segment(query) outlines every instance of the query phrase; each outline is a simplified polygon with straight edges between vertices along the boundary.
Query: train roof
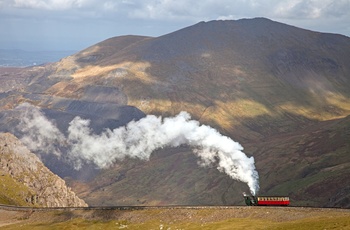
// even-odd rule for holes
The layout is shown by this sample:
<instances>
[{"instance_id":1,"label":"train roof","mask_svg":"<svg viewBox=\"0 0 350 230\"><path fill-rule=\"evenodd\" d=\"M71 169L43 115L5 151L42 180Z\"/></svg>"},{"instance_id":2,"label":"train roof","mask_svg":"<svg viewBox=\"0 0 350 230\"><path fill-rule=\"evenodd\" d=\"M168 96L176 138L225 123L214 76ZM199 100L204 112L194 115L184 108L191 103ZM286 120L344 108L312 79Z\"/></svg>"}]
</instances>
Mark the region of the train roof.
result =
<instances>
[{"instance_id":1,"label":"train roof","mask_svg":"<svg viewBox=\"0 0 350 230\"><path fill-rule=\"evenodd\" d=\"M255 196L258 197L290 197L288 196Z\"/></svg>"},{"instance_id":2,"label":"train roof","mask_svg":"<svg viewBox=\"0 0 350 230\"><path fill-rule=\"evenodd\" d=\"M289 196L255 196L258 198L289 198Z\"/></svg>"}]
</instances>

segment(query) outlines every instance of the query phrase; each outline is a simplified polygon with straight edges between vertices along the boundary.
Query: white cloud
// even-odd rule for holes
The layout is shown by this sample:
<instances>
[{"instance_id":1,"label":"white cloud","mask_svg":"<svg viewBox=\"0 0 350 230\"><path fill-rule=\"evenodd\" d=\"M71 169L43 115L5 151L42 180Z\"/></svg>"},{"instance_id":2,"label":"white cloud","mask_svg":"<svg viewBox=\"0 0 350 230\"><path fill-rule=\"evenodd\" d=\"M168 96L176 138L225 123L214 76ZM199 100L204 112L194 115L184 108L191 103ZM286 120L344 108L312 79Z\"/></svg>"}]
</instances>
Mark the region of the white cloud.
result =
<instances>
[{"instance_id":1,"label":"white cloud","mask_svg":"<svg viewBox=\"0 0 350 230\"><path fill-rule=\"evenodd\" d=\"M350 0L286 0L282 1L276 0L261 1L257 0L205 0L199 1L177 0L102 0L1 0L0 7L5 8L20 8L46 10L64 10L77 9L76 13L80 13L81 11L92 10L97 14L102 14L106 11L116 11L120 14L130 18L154 20L188 20L190 21L211 20L219 18L225 18L229 19L247 17L254 17L283 18L288 19L292 18L299 19L314 19L328 17L339 17L350 14Z\"/></svg>"},{"instance_id":2,"label":"white cloud","mask_svg":"<svg viewBox=\"0 0 350 230\"><path fill-rule=\"evenodd\" d=\"M91 4L96 4L96 2L91 0L13 0L11 6L15 8L39 9L44 10L64 10L77 8L81 8L85 6L87 6Z\"/></svg>"},{"instance_id":3,"label":"white cloud","mask_svg":"<svg viewBox=\"0 0 350 230\"><path fill-rule=\"evenodd\" d=\"M118 5L118 3L114 1L107 1L102 4L103 5L103 9L106 10L112 10L112 11L117 9Z\"/></svg>"},{"instance_id":4,"label":"white cloud","mask_svg":"<svg viewBox=\"0 0 350 230\"><path fill-rule=\"evenodd\" d=\"M169 0L150 0L146 1L136 0L132 1L133 7L128 9L128 13L129 17L155 20L159 19L162 20L166 19L171 20L194 20L199 21L203 20L224 19L236 19L244 17L262 17L282 19L314 19L332 17L338 17L342 15L348 15L350 10L350 0L286 0L282 1L278 0L261 1L257 0L211 0L195 1L179 0L175 1Z\"/></svg>"},{"instance_id":5,"label":"white cloud","mask_svg":"<svg viewBox=\"0 0 350 230\"><path fill-rule=\"evenodd\" d=\"M39 0L15 0L14 5L15 8L19 8L44 9L52 9L53 7L53 3L45 1ZM60 7L61 8L63 9L67 7L67 5L65 5L61 4Z\"/></svg>"},{"instance_id":6,"label":"white cloud","mask_svg":"<svg viewBox=\"0 0 350 230\"><path fill-rule=\"evenodd\" d=\"M350 22L350 0L340 0L338 1L331 1L327 6L324 11L326 15L332 16L335 17L343 17L345 16Z\"/></svg>"},{"instance_id":7,"label":"white cloud","mask_svg":"<svg viewBox=\"0 0 350 230\"><path fill-rule=\"evenodd\" d=\"M169 0L149 1L142 1L134 1L134 6L128 13L129 16L133 18L150 19L155 20L159 19L164 20L164 19L171 20L178 20L194 18L200 13L202 3L200 1L192 2L182 0L174 1Z\"/></svg>"},{"instance_id":8,"label":"white cloud","mask_svg":"<svg viewBox=\"0 0 350 230\"><path fill-rule=\"evenodd\" d=\"M350 0L229 0L204 0L200 1L176 0L0 0L0 19L4 22L0 31L0 45L9 44L21 37L26 38L37 37L38 41L44 37L52 37L52 34L62 34L62 38L56 38L60 41L66 40L71 34L71 43L80 44L79 49L112 36L131 34L151 36L159 36L194 24L200 21L218 20L227 20L245 18L263 17L303 28L312 30L350 35ZM76 38L83 35L84 45L82 39ZM32 24L36 28L29 28Z\"/></svg>"},{"instance_id":9,"label":"white cloud","mask_svg":"<svg viewBox=\"0 0 350 230\"><path fill-rule=\"evenodd\" d=\"M350 9L350 0L336 0L338 1L332 0L290 0L288 1L282 1L277 5L273 11L274 15L283 18L290 18L309 19L313 19L333 17L338 17L345 14L349 15Z\"/></svg>"},{"instance_id":10,"label":"white cloud","mask_svg":"<svg viewBox=\"0 0 350 230\"><path fill-rule=\"evenodd\" d=\"M237 16L233 15L227 15L223 16L220 16L216 19L219 20L233 20L237 19Z\"/></svg>"}]
</instances>

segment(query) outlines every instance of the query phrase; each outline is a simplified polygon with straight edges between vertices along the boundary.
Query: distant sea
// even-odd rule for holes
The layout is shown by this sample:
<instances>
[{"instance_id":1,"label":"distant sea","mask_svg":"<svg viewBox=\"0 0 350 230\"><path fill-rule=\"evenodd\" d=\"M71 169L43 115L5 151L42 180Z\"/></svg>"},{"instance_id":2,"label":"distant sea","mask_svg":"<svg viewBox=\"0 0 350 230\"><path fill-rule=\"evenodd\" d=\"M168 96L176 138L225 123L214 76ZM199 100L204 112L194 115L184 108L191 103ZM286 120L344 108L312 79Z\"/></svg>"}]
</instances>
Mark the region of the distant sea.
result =
<instances>
[{"instance_id":1,"label":"distant sea","mask_svg":"<svg viewBox=\"0 0 350 230\"><path fill-rule=\"evenodd\" d=\"M63 58L73 54L77 52L78 51L32 51L16 50L12 50L0 49L0 67L23 67L41 65L46 63L55 62L56 62Z\"/></svg>"}]
</instances>

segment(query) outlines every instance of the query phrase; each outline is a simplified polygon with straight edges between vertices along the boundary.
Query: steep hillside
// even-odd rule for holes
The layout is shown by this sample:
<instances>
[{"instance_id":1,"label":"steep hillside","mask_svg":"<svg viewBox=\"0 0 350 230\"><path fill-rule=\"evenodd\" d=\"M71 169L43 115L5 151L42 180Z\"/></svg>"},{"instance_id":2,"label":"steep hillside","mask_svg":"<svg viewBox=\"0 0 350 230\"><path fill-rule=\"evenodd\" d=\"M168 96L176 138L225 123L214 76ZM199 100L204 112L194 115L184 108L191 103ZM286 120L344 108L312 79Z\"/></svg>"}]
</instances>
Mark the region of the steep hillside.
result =
<instances>
[{"instance_id":1,"label":"steep hillside","mask_svg":"<svg viewBox=\"0 0 350 230\"><path fill-rule=\"evenodd\" d=\"M43 165L37 156L29 151L18 139L11 134L0 133L0 179L1 183L0 198L0 204L6 204L24 206L64 207L86 206L85 202L76 196L74 192L66 186L65 182Z\"/></svg>"},{"instance_id":2,"label":"steep hillside","mask_svg":"<svg viewBox=\"0 0 350 230\"><path fill-rule=\"evenodd\" d=\"M249 156L254 156L261 180L261 194L290 195L296 204L305 204L319 206L349 206L349 186L347 165L350 149L347 132L350 112L350 39L346 36L309 31L262 18L231 21L217 21L203 22L160 37L126 36L111 38L53 64L27 69L21 72L21 82L28 83L23 87L11 88L10 77L3 77L5 84L0 99L0 121L2 131L10 131L20 137L16 125L20 119L14 108L24 101L39 106L48 118L54 120L61 132L66 133L70 121L77 115L91 120L91 129L98 134L105 128L113 129L132 120L137 120L148 114L169 116L185 110L202 123L213 126L222 133L240 142ZM184 146L176 149L164 149L153 154L149 163L130 160L119 162L112 168L99 171L92 165L88 165L77 172L64 162L52 157L42 159L54 172L67 179L83 198L92 204L147 204L187 203L194 204L225 204L240 203L240 192L248 190L245 186L228 178L215 170L198 168L197 159L190 148ZM80 180L72 182L71 177Z\"/></svg>"},{"instance_id":3,"label":"steep hillside","mask_svg":"<svg viewBox=\"0 0 350 230\"><path fill-rule=\"evenodd\" d=\"M267 195L289 195L292 200L292 205L303 206L350 207L350 181L349 176L350 156L349 152L350 124L350 117L320 123L313 127L284 135L274 136L262 141L255 141L245 145L245 152L254 154L256 164L260 177L260 194ZM244 205L241 193L248 190L245 186L213 168L198 167L196 156L191 153L191 149L183 147L175 149L164 149L154 152L149 162L130 160L119 162L112 168L103 171L91 182L83 184L69 180L68 184L73 187L82 198L92 205L129 205L160 205L164 204L193 205L201 204L206 205L222 204L227 205L237 204Z\"/></svg>"},{"instance_id":4,"label":"steep hillside","mask_svg":"<svg viewBox=\"0 0 350 230\"><path fill-rule=\"evenodd\" d=\"M190 112L194 117L205 123L220 127L221 130L240 139L260 138L276 133L288 132L307 126L311 123L346 116L350 112L349 98L349 68L347 64L350 58L349 39L344 36L318 33L304 30L265 19L203 22L170 34L156 38L132 37L119 37L106 40L56 64L56 73L50 77L63 76L59 73L70 73L69 78L59 82L46 89L45 94L67 97L91 101L91 84L104 87L94 87L93 100L97 100L99 94L108 90L118 93L113 98L107 97L103 100L135 106L146 113L169 115L174 115L183 110Z\"/></svg>"},{"instance_id":5,"label":"steep hillside","mask_svg":"<svg viewBox=\"0 0 350 230\"><path fill-rule=\"evenodd\" d=\"M316 206L320 205L330 207L350 207L350 183L349 172L350 156L349 152L350 148L350 116L345 118L321 122L314 126L308 127L308 129L285 135L270 137L263 142L246 145L248 150L253 152L256 160L259 173L260 173L261 193L266 194L289 194L293 199L293 204L298 205Z\"/></svg>"}]
</instances>

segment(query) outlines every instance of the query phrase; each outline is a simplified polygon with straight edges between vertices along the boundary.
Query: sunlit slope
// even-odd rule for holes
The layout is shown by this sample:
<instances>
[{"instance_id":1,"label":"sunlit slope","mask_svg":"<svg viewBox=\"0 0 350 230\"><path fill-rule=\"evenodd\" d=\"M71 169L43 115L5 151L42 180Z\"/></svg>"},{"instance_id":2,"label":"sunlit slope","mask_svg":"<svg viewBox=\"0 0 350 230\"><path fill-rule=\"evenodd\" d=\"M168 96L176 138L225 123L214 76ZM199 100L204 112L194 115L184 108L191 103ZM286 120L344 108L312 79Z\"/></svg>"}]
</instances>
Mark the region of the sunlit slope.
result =
<instances>
[{"instance_id":1,"label":"sunlit slope","mask_svg":"<svg viewBox=\"0 0 350 230\"><path fill-rule=\"evenodd\" d=\"M343 134L342 128L336 129L337 135L328 137L318 124L335 119L341 119L350 114L350 70L348 64L350 60L350 39L344 36L313 32L264 19L203 22L158 38L130 37L119 37L106 40L58 63L60 70L76 68L72 71L70 80L62 81L48 89L46 93L57 95L70 95L77 98L83 98L79 92L86 92L88 85L102 85L117 88L126 95L124 103L135 106L146 113L168 115L173 115L183 110L187 111L203 123L211 125L240 142L246 147L246 153L256 156L257 168L261 174L262 193L273 194L291 195L293 199L300 200L299 204L318 205L332 205L327 199L336 198L347 187L341 183L348 174L341 165L347 162L349 147L342 138L342 145L337 145L338 136ZM239 202L237 195L241 191L231 191L230 199L221 199L229 187L224 179L213 186L220 192L211 192L216 198L205 197L205 190L179 193L174 193L178 199L172 200L171 192L163 192L172 185L159 182L160 175L153 181L143 180L148 173L158 175L152 169L169 164L174 156L169 156L161 159L157 166L152 164L137 173L133 170L131 176L113 182L115 187L109 187L102 191L94 191L90 198L94 204L101 201L100 197L109 198L112 203L114 191L121 197L115 203L124 199L132 203L142 202L151 203L171 202L180 203L192 196L192 201L199 203L226 203ZM189 175L188 183L194 183L191 178L201 178L195 168L192 172L180 174L177 179ZM155 191L147 198L144 188L160 190L159 196L154 196ZM327 185L329 180L333 180L332 191L326 192ZM197 180L197 188L205 187L209 184ZM305 150L314 157L310 160L305 154ZM125 39L133 39L128 43L121 46ZM193 193L201 199L195 201ZM136 192L132 195L126 192L131 190ZM217 178L225 176L214 173ZM134 196L140 198L135 202ZM329 162L328 158L336 159Z\"/></svg>"},{"instance_id":2,"label":"sunlit slope","mask_svg":"<svg viewBox=\"0 0 350 230\"><path fill-rule=\"evenodd\" d=\"M51 94L82 98L88 85L102 85L117 88L125 94L128 99L123 102L137 107L146 113L172 115L184 110L189 111L195 118L218 127L225 132L241 138L255 138L273 134L293 131L314 122L343 117L350 113L349 90L349 80L350 40L344 36L318 33L304 30L264 19L203 22L170 34L156 38L132 37L118 37L104 41L58 63L57 71L70 71L71 79L58 82L45 92Z\"/></svg>"},{"instance_id":3,"label":"sunlit slope","mask_svg":"<svg viewBox=\"0 0 350 230\"><path fill-rule=\"evenodd\" d=\"M125 36L108 39L53 64L28 69L21 72L27 85L14 88L10 83L2 92L0 99L2 129L10 129L15 122L7 114L8 110L23 102L28 102L43 108L48 117L55 120L59 128L64 131L73 117L78 116L91 119L92 128L97 132L107 127L112 129L134 119L139 119L146 114L173 115L185 110L202 123L211 126L242 144L247 154L254 156L261 180L261 194L290 195L294 204L348 207L349 187L348 177L349 147L347 130L350 111L350 39L346 36L313 32L261 18L232 21L219 21L203 22L160 37ZM240 193L248 190L245 186L231 180L215 170L198 168L196 159L189 148L164 149L154 154L149 162L123 162L110 169L104 170L96 177L86 173L84 178L91 178L89 182L70 182L83 198L92 204L204 204L242 204ZM58 172L62 176L76 176L73 171ZM51 167L65 168L51 160Z\"/></svg>"}]
</instances>

